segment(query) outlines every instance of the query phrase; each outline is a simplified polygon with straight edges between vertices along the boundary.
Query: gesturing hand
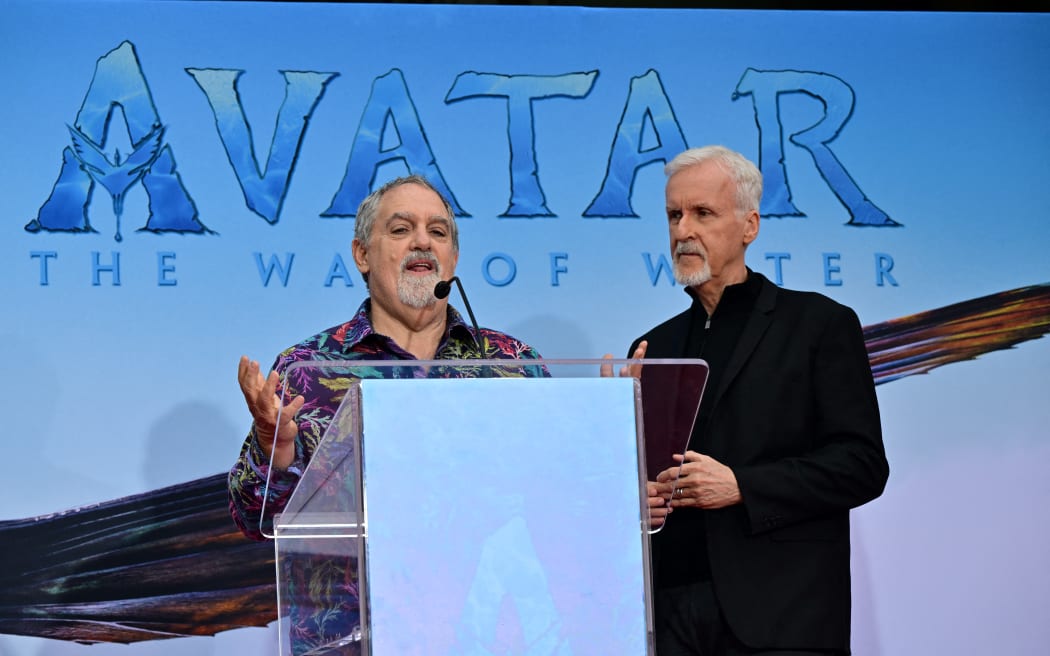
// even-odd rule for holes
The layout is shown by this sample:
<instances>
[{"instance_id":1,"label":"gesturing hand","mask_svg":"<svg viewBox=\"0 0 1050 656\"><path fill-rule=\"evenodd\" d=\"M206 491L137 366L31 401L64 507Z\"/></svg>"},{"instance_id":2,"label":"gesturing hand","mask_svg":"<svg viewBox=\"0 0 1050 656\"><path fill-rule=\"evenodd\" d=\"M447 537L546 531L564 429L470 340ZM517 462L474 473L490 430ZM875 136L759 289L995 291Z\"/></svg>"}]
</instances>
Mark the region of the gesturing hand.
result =
<instances>
[{"instance_id":1,"label":"gesturing hand","mask_svg":"<svg viewBox=\"0 0 1050 656\"><path fill-rule=\"evenodd\" d=\"M238 368L238 381L250 412L254 419L258 444L268 457L272 456L274 466L280 469L286 469L295 459L295 438L298 432L298 428L295 417L306 401L303 396L297 396L282 407L280 397L275 393L280 379L275 371L264 377L261 373L258 362L249 360L248 356L241 356ZM278 414L280 418L278 427Z\"/></svg>"},{"instance_id":2,"label":"gesturing hand","mask_svg":"<svg viewBox=\"0 0 1050 656\"><path fill-rule=\"evenodd\" d=\"M622 377L632 377L640 379L642 366L639 364L622 366L618 375ZM643 359L647 348L647 341L641 341L631 356L631 359ZM613 368L612 364L604 364L600 366L600 377L613 377ZM605 354L602 359L613 359L612 354Z\"/></svg>"}]
</instances>

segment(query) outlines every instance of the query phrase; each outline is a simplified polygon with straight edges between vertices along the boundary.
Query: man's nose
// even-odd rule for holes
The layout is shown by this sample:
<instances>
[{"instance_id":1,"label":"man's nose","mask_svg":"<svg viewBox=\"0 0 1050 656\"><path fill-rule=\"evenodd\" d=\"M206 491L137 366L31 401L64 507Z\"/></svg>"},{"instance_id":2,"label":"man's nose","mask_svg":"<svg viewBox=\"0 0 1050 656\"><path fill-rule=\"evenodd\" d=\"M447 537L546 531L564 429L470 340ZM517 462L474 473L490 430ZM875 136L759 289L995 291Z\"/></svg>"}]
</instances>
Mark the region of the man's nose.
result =
<instances>
[{"instance_id":1,"label":"man's nose","mask_svg":"<svg viewBox=\"0 0 1050 656\"><path fill-rule=\"evenodd\" d=\"M671 223L670 228L670 233L673 238L679 241L689 241L696 238L695 223L684 217L676 222Z\"/></svg>"},{"instance_id":2,"label":"man's nose","mask_svg":"<svg viewBox=\"0 0 1050 656\"><path fill-rule=\"evenodd\" d=\"M430 250L431 244L431 235L425 226L412 231L412 247L421 250Z\"/></svg>"}]
</instances>

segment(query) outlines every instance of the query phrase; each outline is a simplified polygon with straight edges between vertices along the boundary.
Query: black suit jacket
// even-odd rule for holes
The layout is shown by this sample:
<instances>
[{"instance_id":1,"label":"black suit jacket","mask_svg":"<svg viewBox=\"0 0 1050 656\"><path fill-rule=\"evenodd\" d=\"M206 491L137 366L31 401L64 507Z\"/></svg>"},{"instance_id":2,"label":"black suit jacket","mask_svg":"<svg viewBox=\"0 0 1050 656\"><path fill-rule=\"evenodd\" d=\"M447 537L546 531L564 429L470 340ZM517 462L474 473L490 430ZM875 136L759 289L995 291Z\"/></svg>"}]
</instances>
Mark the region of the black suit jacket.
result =
<instances>
[{"instance_id":1,"label":"black suit jacket","mask_svg":"<svg viewBox=\"0 0 1050 656\"><path fill-rule=\"evenodd\" d=\"M819 294L781 289L757 273L763 282L758 297L717 388L704 392L715 395L708 431L704 438L706 454L734 469L744 504L705 512L707 541L714 588L728 624L743 643L756 648L816 648L849 649L851 599L849 510L882 494L888 475L875 389L859 320L851 309ZM647 358L684 357L692 321L688 310L649 331L631 346L631 354L640 340L648 340Z\"/></svg>"}]
</instances>

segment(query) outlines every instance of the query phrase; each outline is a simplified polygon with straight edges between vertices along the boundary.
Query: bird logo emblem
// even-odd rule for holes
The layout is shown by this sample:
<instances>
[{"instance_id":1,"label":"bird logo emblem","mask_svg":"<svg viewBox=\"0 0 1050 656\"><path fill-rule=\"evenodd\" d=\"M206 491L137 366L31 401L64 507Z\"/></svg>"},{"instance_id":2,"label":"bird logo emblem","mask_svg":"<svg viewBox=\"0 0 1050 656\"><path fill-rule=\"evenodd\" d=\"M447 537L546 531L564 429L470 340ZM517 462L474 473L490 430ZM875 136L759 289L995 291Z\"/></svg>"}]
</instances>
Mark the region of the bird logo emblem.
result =
<instances>
[{"instance_id":1,"label":"bird logo emblem","mask_svg":"<svg viewBox=\"0 0 1050 656\"><path fill-rule=\"evenodd\" d=\"M95 143L86 135L75 127L68 126L72 138L73 152L81 167L93 180L108 191L112 199L116 225L114 239L118 242L122 241L120 225L125 195L129 188L141 179L153 164L161 150L164 128L160 125L155 125L152 131L137 143L132 143L132 151L127 157L123 157L119 149L115 149L112 159L103 151L101 146Z\"/></svg>"}]
</instances>

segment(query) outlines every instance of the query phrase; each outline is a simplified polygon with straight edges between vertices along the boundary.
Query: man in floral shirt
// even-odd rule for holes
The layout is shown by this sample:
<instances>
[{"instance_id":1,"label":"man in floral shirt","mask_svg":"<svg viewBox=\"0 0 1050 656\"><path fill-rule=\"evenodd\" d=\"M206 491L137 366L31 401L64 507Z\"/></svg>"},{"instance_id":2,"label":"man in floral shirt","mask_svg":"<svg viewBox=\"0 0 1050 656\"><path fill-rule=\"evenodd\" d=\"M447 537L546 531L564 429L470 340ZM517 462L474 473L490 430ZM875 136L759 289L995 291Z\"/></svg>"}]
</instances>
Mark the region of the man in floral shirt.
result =
<instances>
[{"instance_id":1,"label":"man in floral shirt","mask_svg":"<svg viewBox=\"0 0 1050 656\"><path fill-rule=\"evenodd\" d=\"M277 391L288 365L298 361L493 359L536 359L540 356L529 346L505 334L484 328L474 332L447 300L434 297L435 284L453 277L458 259L458 231L450 205L424 177L410 176L393 180L368 196L358 208L352 250L355 263L365 280L370 294L350 321L323 331L280 353L270 374L263 376L258 363L242 356L237 377L254 421L229 478L231 514L243 533L254 539L265 539L260 525L268 524L285 506L346 392L323 385L307 385L295 378L303 369L293 373L288 387L298 394L282 407ZM353 566L308 568L296 574L308 576L311 599L292 610L292 653L301 654L348 632L358 621L357 590ZM447 377L465 376L464 372L448 371ZM542 367L534 367L530 373L542 375Z\"/></svg>"}]
</instances>

